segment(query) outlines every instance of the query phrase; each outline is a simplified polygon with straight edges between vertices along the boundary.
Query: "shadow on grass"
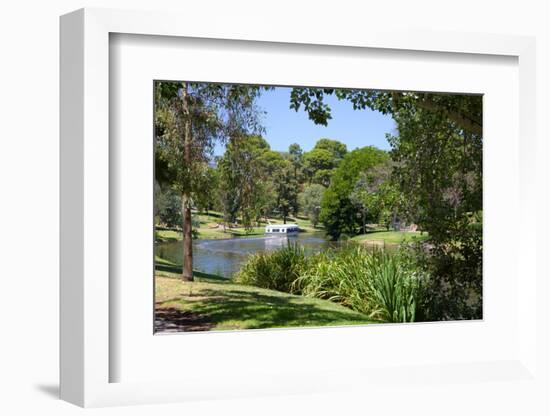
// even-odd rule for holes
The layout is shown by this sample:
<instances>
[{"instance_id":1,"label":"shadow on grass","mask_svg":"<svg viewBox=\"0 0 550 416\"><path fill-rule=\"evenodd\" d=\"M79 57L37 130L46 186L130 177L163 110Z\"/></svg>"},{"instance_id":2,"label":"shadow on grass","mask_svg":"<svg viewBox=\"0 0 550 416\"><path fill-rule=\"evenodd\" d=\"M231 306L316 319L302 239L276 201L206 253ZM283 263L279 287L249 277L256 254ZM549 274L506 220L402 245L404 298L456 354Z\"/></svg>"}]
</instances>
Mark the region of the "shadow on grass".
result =
<instances>
[{"instance_id":1,"label":"shadow on grass","mask_svg":"<svg viewBox=\"0 0 550 416\"><path fill-rule=\"evenodd\" d=\"M229 283L230 280L217 275L210 274L198 271L193 271L194 280L202 282L223 283ZM174 274L181 275L182 271L182 267L177 265L164 264L156 262L155 265L155 270L158 271Z\"/></svg>"},{"instance_id":2,"label":"shadow on grass","mask_svg":"<svg viewBox=\"0 0 550 416\"><path fill-rule=\"evenodd\" d=\"M272 291L260 291L255 289L240 289L236 284L223 287L202 288L195 298L191 296L170 300L181 304L186 310L181 310L171 307L167 308L157 305L158 316L169 318L172 325L172 332L209 330L219 325L218 329L253 329L270 328L339 325L373 323L366 316L326 301L289 295ZM161 322L157 330L162 331L167 322ZM179 324L178 329L172 324ZM163 312L170 309L167 313Z\"/></svg>"}]
</instances>

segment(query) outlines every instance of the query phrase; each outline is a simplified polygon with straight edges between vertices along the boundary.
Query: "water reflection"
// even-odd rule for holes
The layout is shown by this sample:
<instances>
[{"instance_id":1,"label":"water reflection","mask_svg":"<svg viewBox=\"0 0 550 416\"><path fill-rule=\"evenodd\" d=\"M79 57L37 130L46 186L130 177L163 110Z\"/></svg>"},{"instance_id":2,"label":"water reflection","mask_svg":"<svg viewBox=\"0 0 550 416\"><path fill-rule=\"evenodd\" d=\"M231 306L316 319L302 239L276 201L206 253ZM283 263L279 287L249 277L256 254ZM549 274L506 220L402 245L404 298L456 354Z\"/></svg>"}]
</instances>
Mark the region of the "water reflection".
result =
<instances>
[{"instance_id":1,"label":"water reflection","mask_svg":"<svg viewBox=\"0 0 550 416\"><path fill-rule=\"evenodd\" d=\"M229 278L238 271L249 255L262 251L272 251L280 248L291 242L296 242L305 248L307 255L337 244L328 240L322 232L313 234L300 234L293 236L269 236L245 238L237 238L222 240L197 240L193 241L194 259L194 269L203 272ZM178 264L182 263L182 244L180 240L174 242L156 243L156 252L158 256Z\"/></svg>"}]
</instances>

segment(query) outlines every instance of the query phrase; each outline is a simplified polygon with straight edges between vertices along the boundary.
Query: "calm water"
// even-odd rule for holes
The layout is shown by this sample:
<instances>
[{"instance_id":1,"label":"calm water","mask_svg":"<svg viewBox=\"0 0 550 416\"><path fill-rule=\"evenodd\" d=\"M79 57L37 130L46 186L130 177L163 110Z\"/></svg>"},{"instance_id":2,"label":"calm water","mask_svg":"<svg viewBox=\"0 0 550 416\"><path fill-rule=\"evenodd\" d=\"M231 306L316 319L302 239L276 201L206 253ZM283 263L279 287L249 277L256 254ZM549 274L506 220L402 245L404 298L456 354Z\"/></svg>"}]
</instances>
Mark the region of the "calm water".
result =
<instances>
[{"instance_id":1,"label":"calm water","mask_svg":"<svg viewBox=\"0 0 550 416\"><path fill-rule=\"evenodd\" d=\"M194 269L205 273L214 274L229 278L238 271L249 255L262 251L273 251L286 245L288 241L298 243L303 246L307 253L313 253L336 244L328 240L322 232L317 234L299 234L295 236L268 236L245 238L238 238L222 240L197 240L193 241ZM164 243L156 243L156 251L157 255L178 264L182 264L182 241Z\"/></svg>"}]
</instances>

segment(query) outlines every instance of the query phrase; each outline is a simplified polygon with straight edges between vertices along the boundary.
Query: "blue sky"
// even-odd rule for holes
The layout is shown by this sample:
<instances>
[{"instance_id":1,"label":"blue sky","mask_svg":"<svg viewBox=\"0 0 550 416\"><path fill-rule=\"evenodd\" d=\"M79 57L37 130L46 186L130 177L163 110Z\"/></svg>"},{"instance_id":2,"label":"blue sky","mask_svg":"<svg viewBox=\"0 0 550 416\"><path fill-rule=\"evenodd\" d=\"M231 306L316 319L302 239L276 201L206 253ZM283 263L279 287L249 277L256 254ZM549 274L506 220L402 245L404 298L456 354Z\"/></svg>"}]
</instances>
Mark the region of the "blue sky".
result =
<instances>
[{"instance_id":1,"label":"blue sky","mask_svg":"<svg viewBox=\"0 0 550 416\"><path fill-rule=\"evenodd\" d=\"M257 103L260 108L267 113L263 117L263 124L266 130L263 135L274 151L286 151L291 143L298 143L305 152L312 149L318 139L326 137L339 140L347 145L348 150L371 145L389 151L389 146L384 134L394 132L395 124L391 117L369 110L353 110L352 105L346 101L338 101L333 95L325 98L332 111L332 119L328 121L328 126L315 125L301 108L297 113L289 108L291 88L278 87L273 90L263 92ZM223 147L219 144L214 153L218 155L223 154Z\"/></svg>"}]
</instances>

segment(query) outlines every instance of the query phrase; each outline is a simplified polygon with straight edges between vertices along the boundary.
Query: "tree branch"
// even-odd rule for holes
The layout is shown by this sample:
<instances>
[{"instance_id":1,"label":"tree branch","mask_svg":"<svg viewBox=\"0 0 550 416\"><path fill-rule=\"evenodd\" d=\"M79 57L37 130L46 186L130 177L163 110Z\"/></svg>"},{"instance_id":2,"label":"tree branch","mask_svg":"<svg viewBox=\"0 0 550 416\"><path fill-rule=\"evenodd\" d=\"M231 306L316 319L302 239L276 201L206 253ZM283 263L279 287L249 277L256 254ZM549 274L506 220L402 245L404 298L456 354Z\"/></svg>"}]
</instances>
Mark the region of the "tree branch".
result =
<instances>
[{"instance_id":1,"label":"tree branch","mask_svg":"<svg viewBox=\"0 0 550 416\"><path fill-rule=\"evenodd\" d=\"M417 103L420 108L430 111L439 112L443 113L448 118L459 126L464 130L477 135L482 136L483 129L482 128L482 123L479 122L465 115L459 111L454 111L447 109L443 108L432 100L430 99L426 99L424 100L418 100Z\"/></svg>"}]
</instances>

